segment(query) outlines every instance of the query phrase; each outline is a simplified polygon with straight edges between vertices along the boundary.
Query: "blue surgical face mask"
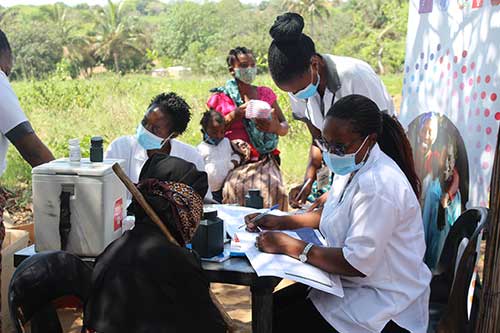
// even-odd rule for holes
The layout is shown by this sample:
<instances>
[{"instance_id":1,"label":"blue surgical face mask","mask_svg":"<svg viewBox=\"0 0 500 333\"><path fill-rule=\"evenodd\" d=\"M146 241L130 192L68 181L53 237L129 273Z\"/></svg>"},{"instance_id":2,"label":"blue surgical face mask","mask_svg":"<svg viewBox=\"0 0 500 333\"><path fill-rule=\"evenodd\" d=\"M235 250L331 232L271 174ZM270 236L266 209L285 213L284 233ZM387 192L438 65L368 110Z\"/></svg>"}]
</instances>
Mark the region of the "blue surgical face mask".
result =
<instances>
[{"instance_id":1,"label":"blue surgical face mask","mask_svg":"<svg viewBox=\"0 0 500 333\"><path fill-rule=\"evenodd\" d=\"M210 137L206 131L202 130L203 136L203 140L208 144L216 146L225 138L214 138Z\"/></svg>"},{"instance_id":2,"label":"blue surgical face mask","mask_svg":"<svg viewBox=\"0 0 500 333\"><path fill-rule=\"evenodd\" d=\"M170 134L168 138L165 139L155 135L149 131L141 124L139 124L136 131L136 137L140 145L146 150L154 150L161 149L166 142L170 140L170 139L174 133Z\"/></svg>"},{"instance_id":3,"label":"blue surgical face mask","mask_svg":"<svg viewBox=\"0 0 500 333\"><path fill-rule=\"evenodd\" d=\"M367 136L357 151L351 154L346 154L342 156L337 155L329 152L323 151L323 159L325 163L328 167L334 174L341 175L346 175L358 170L364 165L368 150L360 164L356 164L356 155L362 148L366 142L369 136Z\"/></svg>"},{"instance_id":4,"label":"blue surgical face mask","mask_svg":"<svg viewBox=\"0 0 500 333\"><path fill-rule=\"evenodd\" d=\"M318 72L317 75L317 81L314 85L313 81L305 88L297 93L293 94L293 96L299 99L304 99L304 100L308 99L312 97L317 93L317 89L320 83L320 77Z\"/></svg>"}]
</instances>

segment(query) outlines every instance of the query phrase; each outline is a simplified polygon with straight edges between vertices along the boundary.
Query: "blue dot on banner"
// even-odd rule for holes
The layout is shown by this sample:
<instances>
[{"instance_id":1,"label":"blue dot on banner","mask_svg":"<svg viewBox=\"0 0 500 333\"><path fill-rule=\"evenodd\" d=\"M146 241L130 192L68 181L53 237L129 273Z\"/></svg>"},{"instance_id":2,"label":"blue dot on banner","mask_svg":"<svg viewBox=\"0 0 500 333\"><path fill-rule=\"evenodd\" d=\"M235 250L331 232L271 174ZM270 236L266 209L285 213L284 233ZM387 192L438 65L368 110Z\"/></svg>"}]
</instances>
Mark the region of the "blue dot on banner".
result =
<instances>
[{"instance_id":1,"label":"blue dot on banner","mask_svg":"<svg viewBox=\"0 0 500 333\"><path fill-rule=\"evenodd\" d=\"M406 72L408 73L410 69L409 66L406 66Z\"/></svg>"},{"instance_id":2,"label":"blue dot on banner","mask_svg":"<svg viewBox=\"0 0 500 333\"><path fill-rule=\"evenodd\" d=\"M437 51L440 51L441 49L441 44L438 44L437 47Z\"/></svg>"},{"instance_id":3,"label":"blue dot on banner","mask_svg":"<svg viewBox=\"0 0 500 333\"><path fill-rule=\"evenodd\" d=\"M428 64L425 64L424 67L425 70L428 70Z\"/></svg>"},{"instance_id":4,"label":"blue dot on banner","mask_svg":"<svg viewBox=\"0 0 500 333\"><path fill-rule=\"evenodd\" d=\"M420 86L419 85L416 89L416 93L418 94L420 90Z\"/></svg>"},{"instance_id":5,"label":"blue dot on banner","mask_svg":"<svg viewBox=\"0 0 500 333\"><path fill-rule=\"evenodd\" d=\"M423 51L420 55L420 58L423 59L424 59L424 55Z\"/></svg>"},{"instance_id":6,"label":"blue dot on banner","mask_svg":"<svg viewBox=\"0 0 500 333\"><path fill-rule=\"evenodd\" d=\"M415 78L415 76L413 73L411 76L411 82L414 82Z\"/></svg>"},{"instance_id":7,"label":"blue dot on banner","mask_svg":"<svg viewBox=\"0 0 500 333\"><path fill-rule=\"evenodd\" d=\"M434 60L434 54L432 54L431 53L430 58L431 61Z\"/></svg>"},{"instance_id":8,"label":"blue dot on banner","mask_svg":"<svg viewBox=\"0 0 500 333\"><path fill-rule=\"evenodd\" d=\"M408 94L411 94L412 90L412 89L410 86L408 89Z\"/></svg>"},{"instance_id":9,"label":"blue dot on banner","mask_svg":"<svg viewBox=\"0 0 500 333\"><path fill-rule=\"evenodd\" d=\"M418 70L419 69L419 65L418 62L415 66L415 69Z\"/></svg>"},{"instance_id":10,"label":"blue dot on banner","mask_svg":"<svg viewBox=\"0 0 500 333\"><path fill-rule=\"evenodd\" d=\"M422 74L421 73L419 78L421 82L422 81L424 80L424 75Z\"/></svg>"},{"instance_id":11,"label":"blue dot on banner","mask_svg":"<svg viewBox=\"0 0 500 333\"><path fill-rule=\"evenodd\" d=\"M403 81L403 84L406 84L407 82L406 76Z\"/></svg>"}]
</instances>

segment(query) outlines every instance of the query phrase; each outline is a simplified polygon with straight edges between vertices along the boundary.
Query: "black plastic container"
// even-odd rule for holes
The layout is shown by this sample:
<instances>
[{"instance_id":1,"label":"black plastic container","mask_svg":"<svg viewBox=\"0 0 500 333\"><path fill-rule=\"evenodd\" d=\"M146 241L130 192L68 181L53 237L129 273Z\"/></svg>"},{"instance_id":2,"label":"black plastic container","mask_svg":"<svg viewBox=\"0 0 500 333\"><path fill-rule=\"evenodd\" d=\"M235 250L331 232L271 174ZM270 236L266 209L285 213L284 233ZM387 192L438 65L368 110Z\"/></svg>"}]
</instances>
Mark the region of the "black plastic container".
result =
<instances>
[{"instance_id":1,"label":"black plastic container","mask_svg":"<svg viewBox=\"0 0 500 333\"><path fill-rule=\"evenodd\" d=\"M260 194L260 190L256 189L250 189L245 197L245 206L248 207L258 209L262 209L263 207L263 198Z\"/></svg>"},{"instance_id":2,"label":"black plastic container","mask_svg":"<svg viewBox=\"0 0 500 333\"><path fill-rule=\"evenodd\" d=\"M224 230L223 225L223 220L217 217L217 210L211 209L204 210L203 218L192 240L192 247L202 258L210 258L218 255L222 253L224 249L224 245L223 234Z\"/></svg>"},{"instance_id":3,"label":"black plastic container","mask_svg":"<svg viewBox=\"0 0 500 333\"><path fill-rule=\"evenodd\" d=\"M93 162L103 162L103 138L99 136L96 136L91 138L90 157L90 161Z\"/></svg>"}]
</instances>

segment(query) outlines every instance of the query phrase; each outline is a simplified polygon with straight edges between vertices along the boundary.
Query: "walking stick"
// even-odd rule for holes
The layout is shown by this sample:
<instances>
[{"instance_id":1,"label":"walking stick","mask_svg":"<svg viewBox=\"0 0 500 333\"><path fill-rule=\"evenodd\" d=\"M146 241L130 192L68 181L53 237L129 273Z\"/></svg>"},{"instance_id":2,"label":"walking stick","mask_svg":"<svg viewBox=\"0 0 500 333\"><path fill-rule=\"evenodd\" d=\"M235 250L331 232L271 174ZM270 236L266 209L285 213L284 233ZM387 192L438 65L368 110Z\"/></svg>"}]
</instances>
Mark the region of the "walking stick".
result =
<instances>
[{"instance_id":1,"label":"walking stick","mask_svg":"<svg viewBox=\"0 0 500 333\"><path fill-rule=\"evenodd\" d=\"M136 187L125 173L118 163L115 163L112 168L115 173L125 186L129 190L133 196L144 210L148 216L161 230L168 240L178 246L180 246L179 244L172 235L152 208L148 203L140 191ZM210 289L209 288L209 293L212 300L216 307L219 311L227 327L228 332L234 332L234 327L232 319L223 307L223 306Z\"/></svg>"}]
</instances>

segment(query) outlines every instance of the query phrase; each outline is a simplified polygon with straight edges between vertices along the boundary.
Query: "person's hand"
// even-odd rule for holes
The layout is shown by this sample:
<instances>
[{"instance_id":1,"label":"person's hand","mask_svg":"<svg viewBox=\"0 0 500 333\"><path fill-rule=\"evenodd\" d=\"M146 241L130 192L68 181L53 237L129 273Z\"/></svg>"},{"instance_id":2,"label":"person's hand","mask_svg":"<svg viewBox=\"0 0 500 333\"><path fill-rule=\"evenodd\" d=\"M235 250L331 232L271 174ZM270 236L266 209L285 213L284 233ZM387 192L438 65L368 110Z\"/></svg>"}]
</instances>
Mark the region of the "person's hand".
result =
<instances>
[{"instance_id":1,"label":"person's hand","mask_svg":"<svg viewBox=\"0 0 500 333\"><path fill-rule=\"evenodd\" d=\"M241 119L245 117L246 109L248 102L243 104L238 107L235 108L233 112L234 112L234 119L237 120Z\"/></svg>"},{"instance_id":2,"label":"person's hand","mask_svg":"<svg viewBox=\"0 0 500 333\"><path fill-rule=\"evenodd\" d=\"M296 208L301 208L307 202L307 198L311 192L312 188L312 182L311 180L307 186L305 186L305 187L300 196L301 197L297 197L301 190L304 184L301 184L294 187L290 190L289 195L289 203L291 207Z\"/></svg>"},{"instance_id":3,"label":"person's hand","mask_svg":"<svg viewBox=\"0 0 500 333\"><path fill-rule=\"evenodd\" d=\"M280 217L268 214L260 219L255 223L251 221L261 213L254 213L246 216L245 215L246 230L250 232L258 232L259 230L258 228L269 230L278 230L282 229L282 225Z\"/></svg>"},{"instance_id":4,"label":"person's hand","mask_svg":"<svg viewBox=\"0 0 500 333\"><path fill-rule=\"evenodd\" d=\"M277 254L286 254L291 256L297 258L303 249L304 245L303 242L288 235L282 232L261 232L257 238L255 244L258 249L263 252Z\"/></svg>"},{"instance_id":5,"label":"person's hand","mask_svg":"<svg viewBox=\"0 0 500 333\"><path fill-rule=\"evenodd\" d=\"M318 208L323 208L325 204L326 200L327 202L329 192L325 192L325 193L315 200L313 204L305 211L307 212L311 212Z\"/></svg>"},{"instance_id":6,"label":"person's hand","mask_svg":"<svg viewBox=\"0 0 500 333\"><path fill-rule=\"evenodd\" d=\"M257 129L262 132L273 133L277 134L279 130L280 126L280 122L274 109L272 109L271 112L271 119L261 118L256 118L254 119Z\"/></svg>"}]
</instances>

